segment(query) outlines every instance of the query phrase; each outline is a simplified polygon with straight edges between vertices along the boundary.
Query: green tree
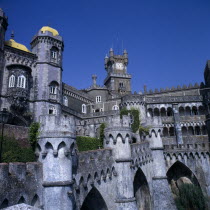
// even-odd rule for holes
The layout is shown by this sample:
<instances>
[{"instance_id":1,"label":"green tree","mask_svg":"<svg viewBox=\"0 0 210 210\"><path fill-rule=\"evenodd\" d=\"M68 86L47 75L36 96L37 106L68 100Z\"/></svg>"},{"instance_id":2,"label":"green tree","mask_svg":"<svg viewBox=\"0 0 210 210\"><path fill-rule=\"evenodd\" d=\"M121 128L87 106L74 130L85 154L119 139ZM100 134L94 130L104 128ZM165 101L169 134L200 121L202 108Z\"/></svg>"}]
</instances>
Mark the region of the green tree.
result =
<instances>
[{"instance_id":1,"label":"green tree","mask_svg":"<svg viewBox=\"0 0 210 210\"><path fill-rule=\"evenodd\" d=\"M179 194L175 200L176 204L178 210L203 210L207 209L206 206L206 200L200 188L201 187L196 186L192 184L182 184L180 188L179 189Z\"/></svg>"}]
</instances>

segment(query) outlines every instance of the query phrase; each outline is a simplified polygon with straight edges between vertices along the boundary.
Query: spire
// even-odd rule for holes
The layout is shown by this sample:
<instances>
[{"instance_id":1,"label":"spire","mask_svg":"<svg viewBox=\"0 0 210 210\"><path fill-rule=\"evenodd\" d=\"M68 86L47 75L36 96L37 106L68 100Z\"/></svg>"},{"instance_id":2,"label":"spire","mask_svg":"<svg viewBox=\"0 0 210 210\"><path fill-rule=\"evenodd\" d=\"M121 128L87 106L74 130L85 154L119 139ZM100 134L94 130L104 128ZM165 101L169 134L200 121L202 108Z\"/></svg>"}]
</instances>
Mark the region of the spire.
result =
<instances>
[{"instance_id":1,"label":"spire","mask_svg":"<svg viewBox=\"0 0 210 210\"><path fill-rule=\"evenodd\" d=\"M114 52L112 48L110 48L109 55L111 57L115 56L114 55Z\"/></svg>"},{"instance_id":2,"label":"spire","mask_svg":"<svg viewBox=\"0 0 210 210\"><path fill-rule=\"evenodd\" d=\"M14 39L14 31L12 29L11 35L11 39L15 40Z\"/></svg>"},{"instance_id":3,"label":"spire","mask_svg":"<svg viewBox=\"0 0 210 210\"><path fill-rule=\"evenodd\" d=\"M92 79L93 85L92 83L93 87L97 87L96 86L97 75L92 75Z\"/></svg>"}]
</instances>

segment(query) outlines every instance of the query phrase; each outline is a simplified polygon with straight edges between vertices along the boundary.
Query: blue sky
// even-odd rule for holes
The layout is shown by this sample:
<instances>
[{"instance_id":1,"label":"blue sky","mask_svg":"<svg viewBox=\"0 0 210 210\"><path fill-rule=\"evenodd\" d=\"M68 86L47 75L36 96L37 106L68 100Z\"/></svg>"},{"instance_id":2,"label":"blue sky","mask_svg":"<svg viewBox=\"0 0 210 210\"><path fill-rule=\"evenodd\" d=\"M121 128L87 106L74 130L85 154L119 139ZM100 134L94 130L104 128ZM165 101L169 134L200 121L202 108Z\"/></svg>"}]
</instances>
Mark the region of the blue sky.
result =
<instances>
[{"instance_id":1,"label":"blue sky","mask_svg":"<svg viewBox=\"0 0 210 210\"><path fill-rule=\"evenodd\" d=\"M49 0L32 0L28 1L24 0L0 0L0 7L2 7L9 19L9 25L6 38L9 39L12 29L15 33L15 40L25 45L30 49L30 42L34 34L44 25L49 25L59 31L65 42L63 68L63 81L79 89L85 88L91 85L91 74L98 74L98 83L103 85L103 80L107 74L104 68L104 57L108 52L110 47L114 46L114 52L121 51L122 45L126 48L129 54L129 61L128 72L132 74L132 91L138 91L143 90L143 85L147 85L147 89L163 88L203 81L203 72L206 62L210 57L210 0L204 0L108 0L104 1L100 0Z\"/></svg>"}]
</instances>

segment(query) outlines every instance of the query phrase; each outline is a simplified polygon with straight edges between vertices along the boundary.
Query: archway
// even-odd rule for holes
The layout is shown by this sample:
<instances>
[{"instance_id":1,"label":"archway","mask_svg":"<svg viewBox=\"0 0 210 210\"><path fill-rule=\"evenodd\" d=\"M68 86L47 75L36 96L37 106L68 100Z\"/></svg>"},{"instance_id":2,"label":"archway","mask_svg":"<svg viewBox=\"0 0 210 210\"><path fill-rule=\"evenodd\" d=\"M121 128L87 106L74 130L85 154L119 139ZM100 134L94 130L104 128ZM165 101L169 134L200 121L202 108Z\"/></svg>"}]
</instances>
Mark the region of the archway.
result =
<instances>
[{"instance_id":1,"label":"archway","mask_svg":"<svg viewBox=\"0 0 210 210\"><path fill-rule=\"evenodd\" d=\"M81 210L108 210L108 209L104 200L99 191L94 187L93 187L88 194L85 199L81 208Z\"/></svg>"},{"instance_id":2,"label":"archway","mask_svg":"<svg viewBox=\"0 0 210 210\"><path fill-rule=\"evenodd\" d=\"M136 173L133 184L134 186L134 195L136 199L137 205L137 209L142 210L150 210L151 208L151 200L149 188L148 183L144 174L142 170L139 168Z\"/></svg>"},{"instance_id":3,"label":"archway","mask_svg":"<svg viewBox=\"0 0 210 210\"><path fill-rule=\"evenodd\" d=\"M176 197L179 190L182 184L193 184L200 187L199 183L196 177L193 173L187 166L182 163L178 161L171 166L166 175L167 175L168 181L171 187L172 193L174 196L175 197Z\"/></svg>"}]
</instances>

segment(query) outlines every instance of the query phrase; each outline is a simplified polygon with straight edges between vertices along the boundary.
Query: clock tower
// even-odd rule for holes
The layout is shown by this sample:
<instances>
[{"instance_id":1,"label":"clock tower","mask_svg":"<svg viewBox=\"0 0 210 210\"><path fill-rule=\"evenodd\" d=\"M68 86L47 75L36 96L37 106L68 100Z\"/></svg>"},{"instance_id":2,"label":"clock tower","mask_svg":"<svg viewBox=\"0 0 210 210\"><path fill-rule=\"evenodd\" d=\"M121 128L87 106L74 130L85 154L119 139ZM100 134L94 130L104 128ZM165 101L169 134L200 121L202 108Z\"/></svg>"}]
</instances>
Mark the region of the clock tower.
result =
<instances>
[{"instance_id":1,"label":"clock tower","mask_svg":"<svg viewBox=\"0 0 210 210\"><path fill-rule=\"evenodd\" d=\"M129 94L131 91L131 75L127 73L128 58L128 54L126 50L124 50L123 55L114 55L114 52L112 48L111 48L109 52L109 58L107 55L105 58L105 68L107 72L107 76L104 81L104 84L109 90L114 97L119 97L123 95Z\"/></svg>"}]
</instances>

